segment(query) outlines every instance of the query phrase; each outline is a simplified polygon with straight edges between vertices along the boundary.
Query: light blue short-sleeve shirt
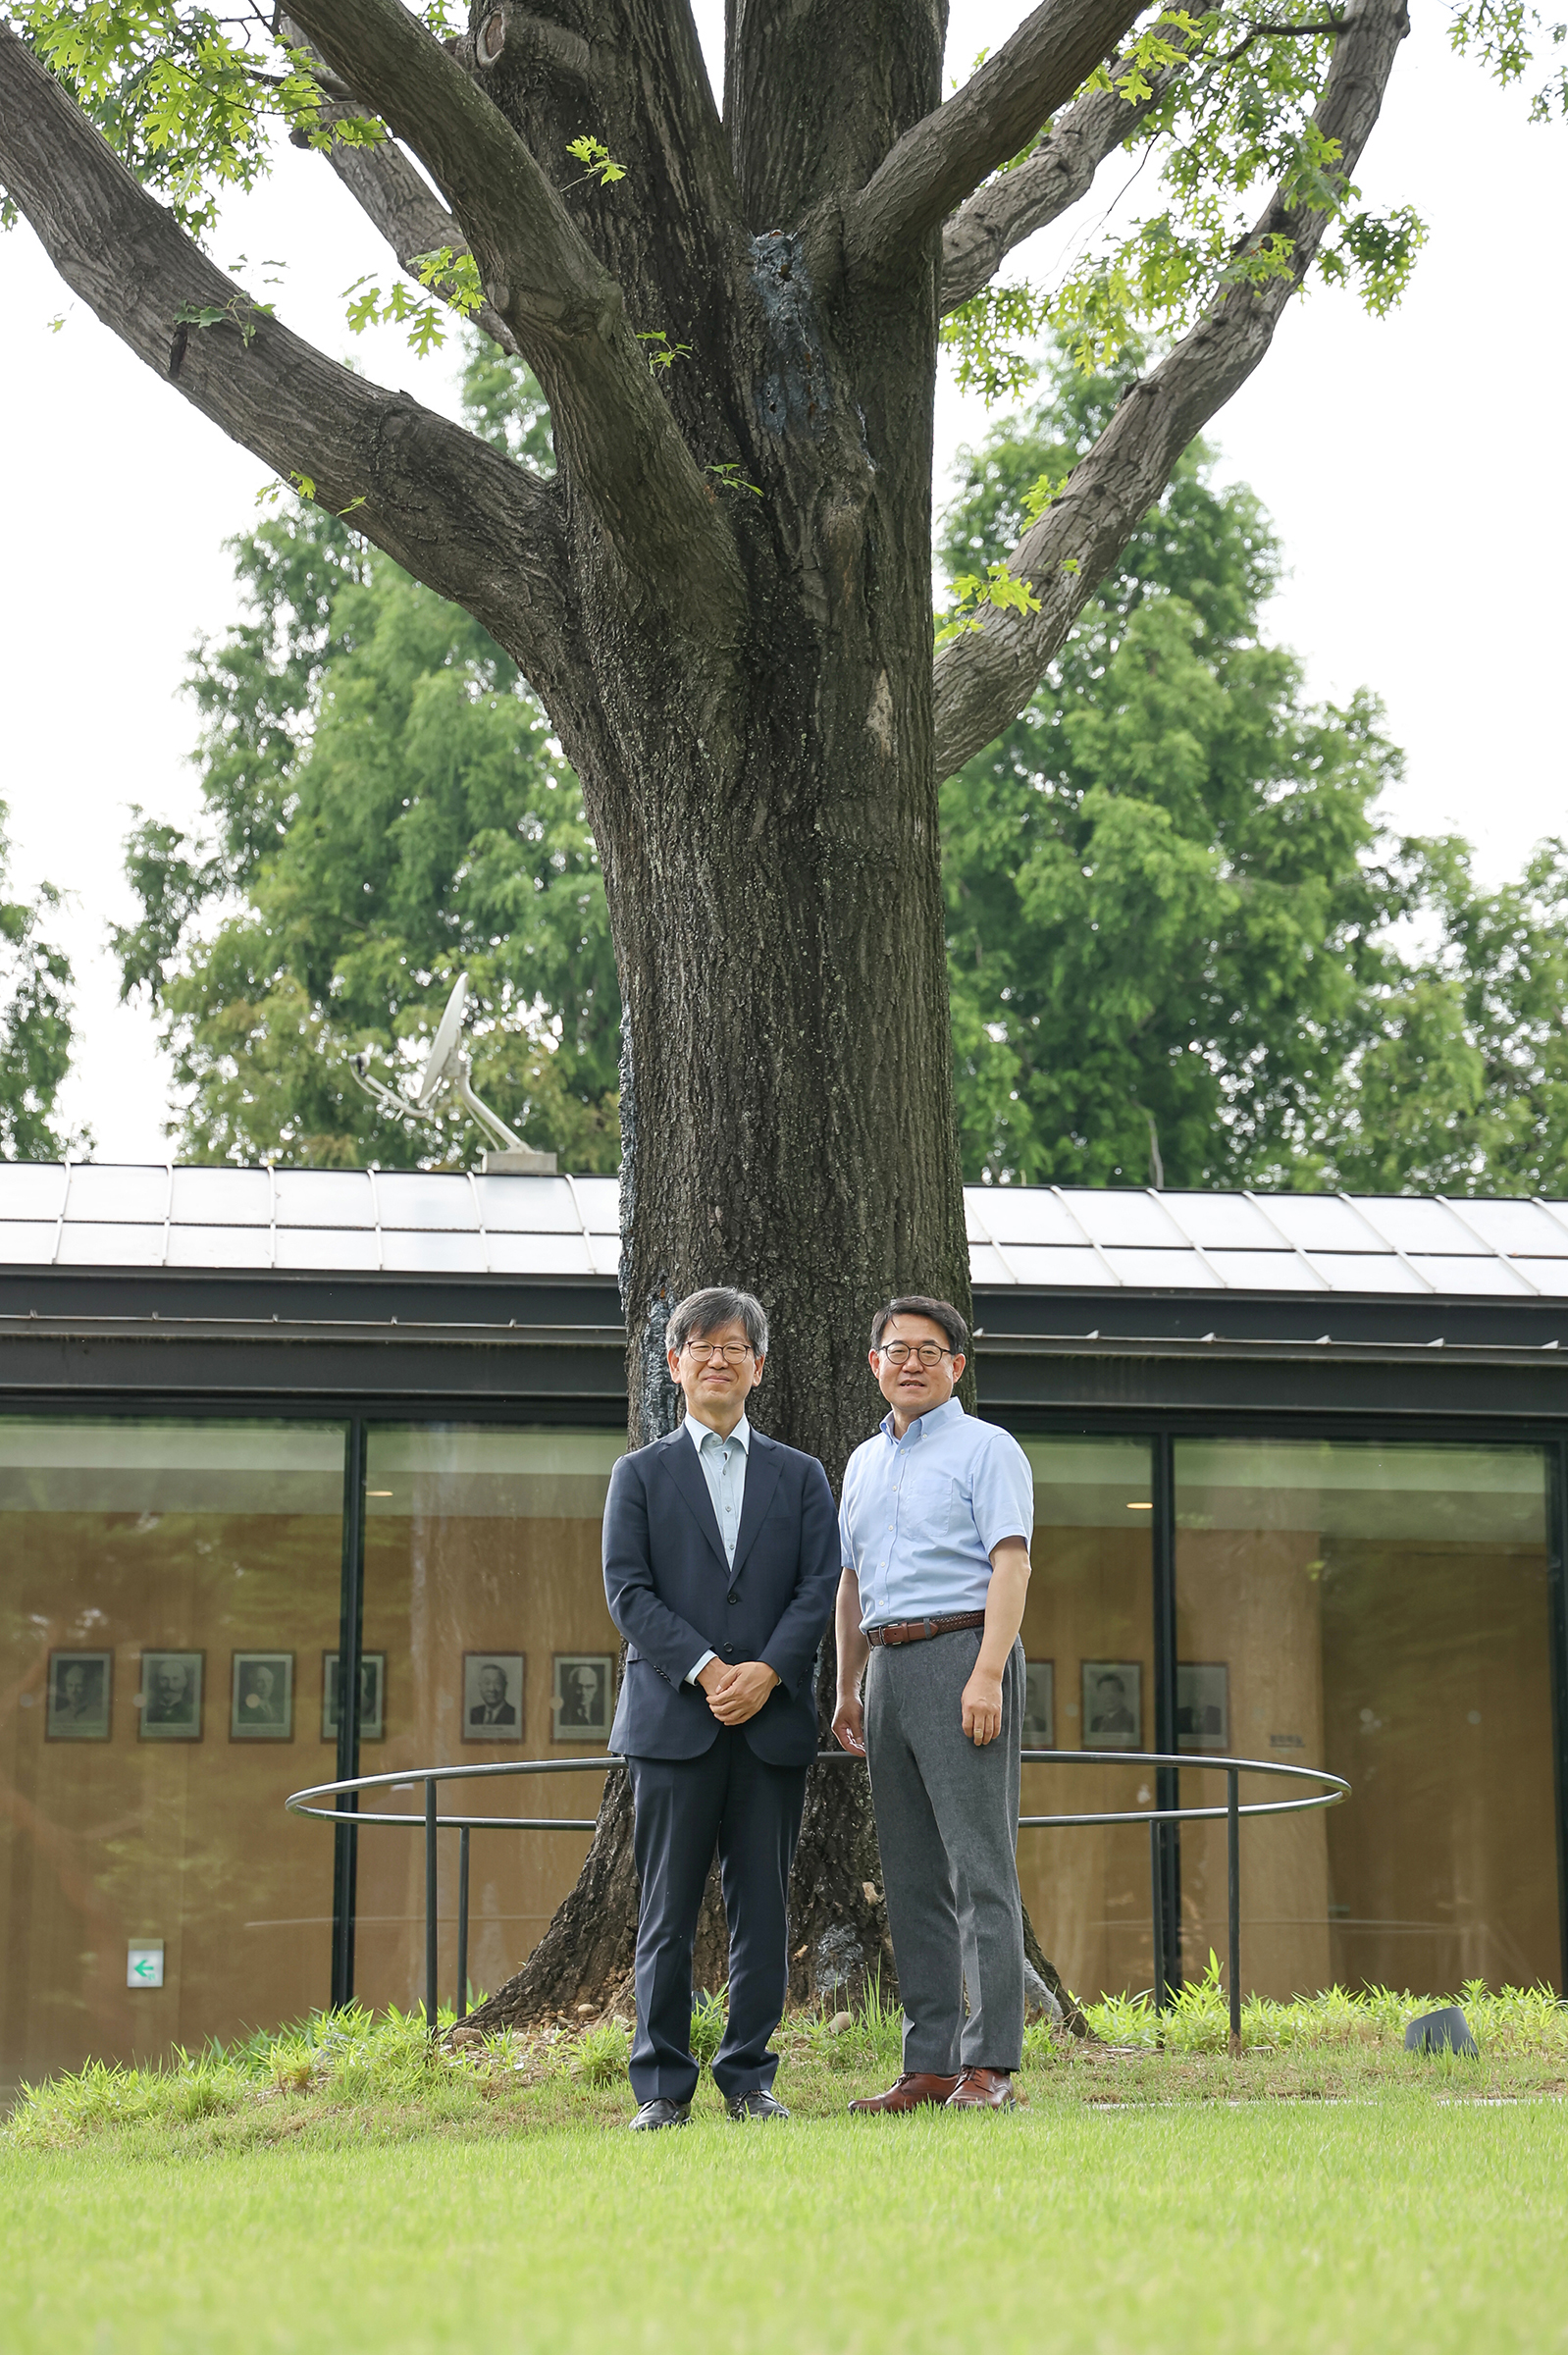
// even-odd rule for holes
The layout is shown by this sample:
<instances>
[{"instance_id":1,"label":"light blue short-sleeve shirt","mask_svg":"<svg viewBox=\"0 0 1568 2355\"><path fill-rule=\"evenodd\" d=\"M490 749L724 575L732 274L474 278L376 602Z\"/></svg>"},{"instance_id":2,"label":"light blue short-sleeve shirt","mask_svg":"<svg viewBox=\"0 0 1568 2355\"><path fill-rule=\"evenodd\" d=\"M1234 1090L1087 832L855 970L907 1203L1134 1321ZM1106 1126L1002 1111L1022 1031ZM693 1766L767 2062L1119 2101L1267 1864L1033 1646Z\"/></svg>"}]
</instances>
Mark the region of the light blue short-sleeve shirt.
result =
<instances>
[{"instance_id":1,"label":"light blue short-sleeve shirt","mask_svg":"<svg viewBox=\"0 0 1568 2355\"><path fill-rule=\"evenodd\" d=\"M991 1574L990 1552L1003 1539L1033 1536L1033 1475L1023 1450L1010 1433L967 1415L955 1397L912 1422L902 1440L894 1438L892 1415L851 1456L843 1484L840 1518L843 1562L857 1573L864 1627L984 1609Z\"/></svg>"}]
</instances>

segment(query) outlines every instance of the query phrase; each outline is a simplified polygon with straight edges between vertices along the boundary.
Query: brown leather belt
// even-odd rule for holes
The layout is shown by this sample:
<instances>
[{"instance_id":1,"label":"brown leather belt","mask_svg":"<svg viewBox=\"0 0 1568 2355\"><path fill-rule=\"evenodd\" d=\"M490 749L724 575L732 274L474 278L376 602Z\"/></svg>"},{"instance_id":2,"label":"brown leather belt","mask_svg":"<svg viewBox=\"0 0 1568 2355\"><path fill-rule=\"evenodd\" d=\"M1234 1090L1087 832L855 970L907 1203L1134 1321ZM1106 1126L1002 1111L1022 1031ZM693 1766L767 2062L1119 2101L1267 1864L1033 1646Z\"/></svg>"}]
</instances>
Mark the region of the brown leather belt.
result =
<instances>
[{"instance_id":1,"label":"brown leather belt","mask_svg":"<svg viewBox=\"0 0 1568 2355\"><path fill-rule=\"evenodd\" d=\"M879 1626L865 1630L866 1640L873 1647L899 1646L921 1641L945 1633L984 1627L986 1614L980 1610Z\"/></svg>"}]
</instances>

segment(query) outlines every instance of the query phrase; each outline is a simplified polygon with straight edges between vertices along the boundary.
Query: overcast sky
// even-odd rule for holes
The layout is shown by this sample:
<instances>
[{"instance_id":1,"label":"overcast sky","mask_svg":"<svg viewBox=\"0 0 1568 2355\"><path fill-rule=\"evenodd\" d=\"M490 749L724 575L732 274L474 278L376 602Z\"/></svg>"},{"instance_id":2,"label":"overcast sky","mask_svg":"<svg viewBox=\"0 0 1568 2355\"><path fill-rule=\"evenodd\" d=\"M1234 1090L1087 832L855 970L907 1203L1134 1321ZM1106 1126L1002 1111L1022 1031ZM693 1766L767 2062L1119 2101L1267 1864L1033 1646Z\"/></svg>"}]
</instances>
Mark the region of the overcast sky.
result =
<instances>
[{"instance_id":1,"label":"overcast sky","mask_svg":"<svg viewBox=\"0 0 1568 2355\"><path fill-rule=\"evenodd\" d=\"M1568 186L1568 130L1531 128L1523 104L1445 50L1446 9L1425 0L1360 175L1368 203L1413 201L1433 233L1403 310L1382 323L1323 289L1292 306L1263 366L1213 427L1226 474L1253 484L1281 533L1289 575L1268 617L1271 632L1303 655L1314 694L1340 698L1362 683L1383 696L1409 773L1389 815L1406 827L1458 829L1474 841L1489 880L1513 872L1541 834L1568 829L1559 709L1564 611L1560 578L1568 503L1554 424L1566 335L1544 255ZM184 823L197 814L193 714L181 693L189 648L238 610L225 540L252 525L266 473L131 356L57 281L28 230L0 240L0 300L8 363L0 378L0 433L8 456L0 617L5 717L0 792L10 802L16 882L49 877L74 896L60 929L77 964L81 1040L66 1108L93 1128L98 1159L163 1158L169 1078L146 1013L120 1007L107 928L134 913L121 867L131 804ZM213 249L220 263L289 256L278 306L292 326L379 378L453 409L450 352L420 363L392 331L349 339L340 292L386 256L320 158L287 150L276 180L233 210ZM955 0L949 65L959 75L1018 23L1024 0ZM959 444L985 431L985 413L947 386L938 407L939 483ZM1048 282L1081 226L1075 219L1020 248L1007 274ZM721 32L722 0L699 0L710 58ZM1127 168L1118 158L1092 199L1096 218Z\"/></svg>"}]
</instances>

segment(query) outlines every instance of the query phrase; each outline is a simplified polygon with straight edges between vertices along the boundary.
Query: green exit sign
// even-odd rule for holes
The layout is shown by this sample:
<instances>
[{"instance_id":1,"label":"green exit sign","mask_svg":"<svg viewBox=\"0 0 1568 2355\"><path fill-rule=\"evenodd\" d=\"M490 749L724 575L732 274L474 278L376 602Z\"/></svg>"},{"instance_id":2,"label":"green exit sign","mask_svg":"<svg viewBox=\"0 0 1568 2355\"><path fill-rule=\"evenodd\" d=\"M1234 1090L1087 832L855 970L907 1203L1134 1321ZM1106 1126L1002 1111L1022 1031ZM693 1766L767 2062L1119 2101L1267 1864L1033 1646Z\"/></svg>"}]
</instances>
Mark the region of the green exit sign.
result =
<instances>
[{"instance_id":1,"label":"green exit sign","mask_svg":"<svg viewBox=\"0 0 1568 2355\"><path fill-rule=\"evenodd\" d=\"M132 1943L128 1947L127 1985L132 1988L142 1987L161 1988L164 1983L164 1945L161 1940Z\"/></svg>"}]
</instances>

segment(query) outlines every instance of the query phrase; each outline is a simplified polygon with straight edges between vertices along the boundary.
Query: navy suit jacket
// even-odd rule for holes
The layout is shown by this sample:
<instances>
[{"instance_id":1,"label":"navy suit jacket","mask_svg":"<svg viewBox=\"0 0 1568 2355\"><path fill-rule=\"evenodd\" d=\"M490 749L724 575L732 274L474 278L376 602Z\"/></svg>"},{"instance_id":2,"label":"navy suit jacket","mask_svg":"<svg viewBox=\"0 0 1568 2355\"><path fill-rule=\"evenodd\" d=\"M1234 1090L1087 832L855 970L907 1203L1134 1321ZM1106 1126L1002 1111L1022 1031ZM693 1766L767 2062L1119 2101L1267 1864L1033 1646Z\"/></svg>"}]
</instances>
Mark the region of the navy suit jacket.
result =
<instances>
[{"instance_id":1,"label":"navy suit jacket","mask_svg":"<svg viewBox=\"0 0 1568 2355\"><path fill-rule=\"evenodd\" d=\"M771 1439L753 1427L734 1564L727 1564L706 1478L685 1429L620 1458L611 1474L603 1520L603 1573L609 1612L628 1645L625 1672L608 1747L619 1754L666 1759L694 1758L709 1750L721 1730L701 1688L684 1682L696 1660L710 1648L723 1663L765 1661L781 1680L759 1711L741 1728L754 1753L773 1765L805 1765L818 1750L813 1665L833 1606L841 1569L837 1517L826 1476L817 1459Z\"/></svg>"}]
</instances>

